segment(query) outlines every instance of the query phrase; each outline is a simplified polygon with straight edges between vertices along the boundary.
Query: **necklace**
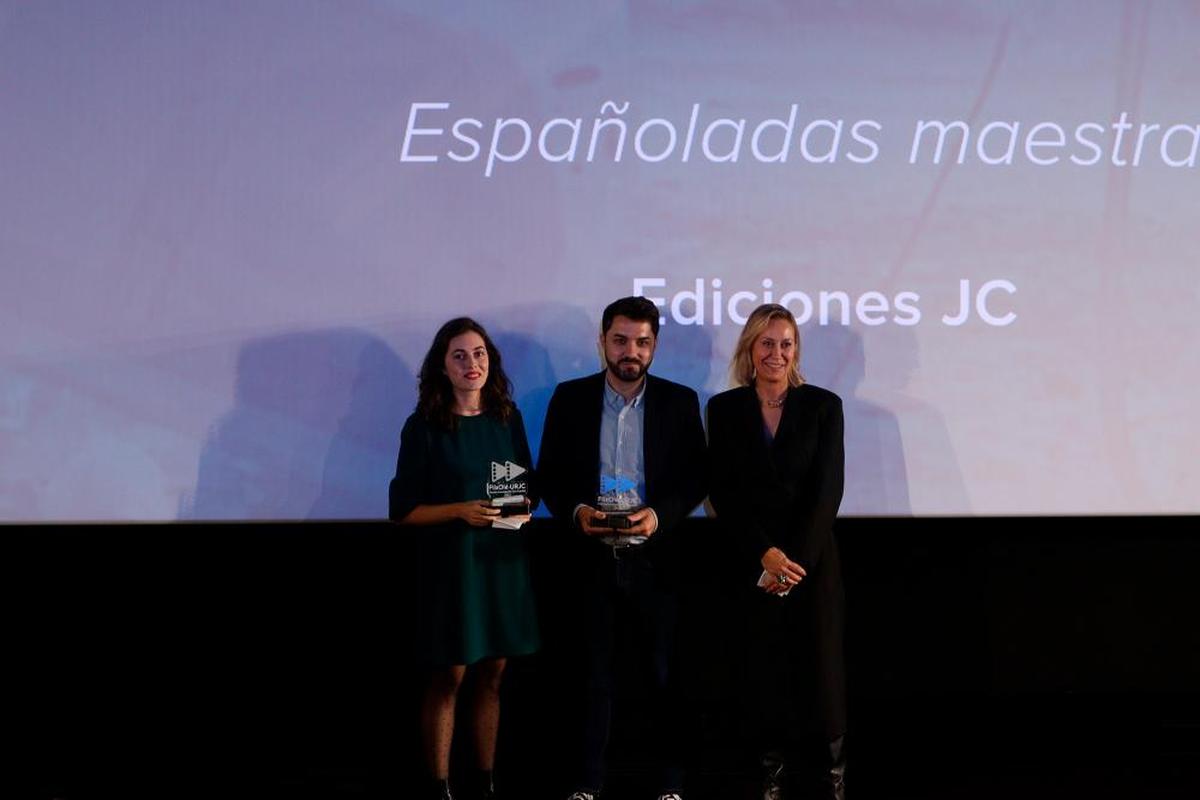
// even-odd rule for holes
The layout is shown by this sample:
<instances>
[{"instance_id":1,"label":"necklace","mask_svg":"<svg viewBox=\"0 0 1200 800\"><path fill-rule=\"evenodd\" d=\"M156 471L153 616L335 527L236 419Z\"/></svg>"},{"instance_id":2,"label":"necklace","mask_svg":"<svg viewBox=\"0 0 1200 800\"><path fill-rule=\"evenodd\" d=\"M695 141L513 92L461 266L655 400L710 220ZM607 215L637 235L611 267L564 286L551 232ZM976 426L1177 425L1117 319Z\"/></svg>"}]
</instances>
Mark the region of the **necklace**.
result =
<instances>
[{"instance_id":1,"label":"necklace","mask_svg":"<svg viewBox=\"0 0 1200 800\"><path fill-rule=\"evenodd\" d=\"M786 393L776 400L760 398L762 404L769 408L780 408L784 405L786 398Z\"/></svg>"}]
</instances>

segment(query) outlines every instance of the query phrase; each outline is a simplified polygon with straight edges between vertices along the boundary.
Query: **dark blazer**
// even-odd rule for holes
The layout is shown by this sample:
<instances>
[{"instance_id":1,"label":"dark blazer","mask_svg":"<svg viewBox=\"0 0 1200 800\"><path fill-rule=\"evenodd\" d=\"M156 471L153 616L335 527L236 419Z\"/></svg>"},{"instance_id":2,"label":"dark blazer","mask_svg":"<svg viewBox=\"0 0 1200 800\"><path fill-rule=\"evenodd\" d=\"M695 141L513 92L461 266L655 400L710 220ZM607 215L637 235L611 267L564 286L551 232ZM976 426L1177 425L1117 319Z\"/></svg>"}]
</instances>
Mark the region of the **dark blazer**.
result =
<instances>
[{"instance_id":1,"label":"dark blazer","mask_svg":"<svg viewBox=\"0 0 1200 800\"><path fill-rule=\"evenodd\" d=\"M705 439L695 390L648 374L644 398L643 452L646 482L646 502L658 516L659 528L646 545L654 546L704 499L706 484ZM544 426L537 470L545 504L555 518L572 524L574 510L580 503L595 507L599 485L600 458L599 443L605 376L604 372L558 384L550 401Z\"/></svg>"},{"instance_id":2,"label":"dark blazer","mask_svg":"<svg viewBox=\"0 0 1200 800\"><path fill-rule=\"evenodd\" d=\"M807 384L788 390L779 427L771 445L766 441L758 397L752 387L740 387L712 397L708 405L710 453L710 500L717 515L736 519L739 539L746 554L757 562L770 546L777 546L807 570L818 569L832 539L832 527L842 498L844 461L842 402L838 396L824 389Z\"/></svg>"},{"instance_id":3,"label":"dark blazer","mask_svg":"<svg viewBox=\"0 0 1200 800\"><path fill-rule=\"evenodd\" d=\"M786 659L791 674L789 703L806 731L832 739L846 731L843 649L844 605L840 562L832 528L842 498L844 457L842 403L834 393L808 384L788 390L777 435L768 445L758 399L753 387L736 388L713 397L708 404L710 500L723 530L740 546L745 560L737 581L746 588L747 607L746 630L752 640L743 649L753 661L766 652ZM761 570L760 558L773 545L806 568L807 576L784 600L769 596L753 585ZM762 680L768 693L775 688ZM787 643L780 654L779 642Z\"/></svg>"}]
</instances>

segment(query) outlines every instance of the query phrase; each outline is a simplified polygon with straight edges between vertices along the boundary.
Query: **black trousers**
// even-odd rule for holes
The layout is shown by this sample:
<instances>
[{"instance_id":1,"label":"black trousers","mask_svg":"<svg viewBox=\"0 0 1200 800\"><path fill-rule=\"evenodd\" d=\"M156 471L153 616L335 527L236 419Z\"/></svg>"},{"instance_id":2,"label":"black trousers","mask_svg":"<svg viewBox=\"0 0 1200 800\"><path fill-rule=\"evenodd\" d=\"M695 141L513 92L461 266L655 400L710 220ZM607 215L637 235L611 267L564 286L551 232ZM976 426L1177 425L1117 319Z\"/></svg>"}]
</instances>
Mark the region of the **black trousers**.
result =
<instances>
[{"instance_id":1,"label":"black trousers","mask_svg":"<svg viewBox=\"0 0 1200 800\"><path fill-rule=\"evenodd\" d=\"M583 625L580 647L582 666L582 755L575 788L597 792L604 786L606 752L610 734L618 658L626 661L645 685L659 794L682 790L684 725L678 723L683 706L672 668L676 649L677 594L671 581L644 547L613 550L593 548L586 555L587 580L581 588Z\"/></svg>"}]
</instances>

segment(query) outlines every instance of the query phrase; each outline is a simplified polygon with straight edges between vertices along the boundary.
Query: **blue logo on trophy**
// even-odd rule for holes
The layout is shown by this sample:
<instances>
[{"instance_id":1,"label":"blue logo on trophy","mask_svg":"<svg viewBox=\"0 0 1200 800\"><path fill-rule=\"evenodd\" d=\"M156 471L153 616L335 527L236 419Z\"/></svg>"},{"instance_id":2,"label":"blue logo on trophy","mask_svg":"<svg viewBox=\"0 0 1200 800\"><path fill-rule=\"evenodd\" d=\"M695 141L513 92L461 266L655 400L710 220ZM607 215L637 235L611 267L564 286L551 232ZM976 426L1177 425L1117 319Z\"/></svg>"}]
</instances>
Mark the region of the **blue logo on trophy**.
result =
<instances>
[{"instance_id":1,"label":"blue logo on trophy","mask_svg":"<svg viewBox=\"0 0 1200 800\"><path fill-rule=\"evenodd\" d=\"M597 499L597 509L607 516L597 524L616 529L622 529L630 527L627 515L643 508L643 503L636 481L627 476L617 475L600 475L600 489Z\"/></svg>"},{"instance_id":2,"label":"blue logo on trophy","mask_svg":"<svg viewBox=\"0 0 1200 800\"><path fill-rule=\"evenodd\" d=\"M601 497L608 495L619 495L632 492L636 494L636 485L631 478L623 477L615 477L601 476Z\"/></svg>"}]
</instances>

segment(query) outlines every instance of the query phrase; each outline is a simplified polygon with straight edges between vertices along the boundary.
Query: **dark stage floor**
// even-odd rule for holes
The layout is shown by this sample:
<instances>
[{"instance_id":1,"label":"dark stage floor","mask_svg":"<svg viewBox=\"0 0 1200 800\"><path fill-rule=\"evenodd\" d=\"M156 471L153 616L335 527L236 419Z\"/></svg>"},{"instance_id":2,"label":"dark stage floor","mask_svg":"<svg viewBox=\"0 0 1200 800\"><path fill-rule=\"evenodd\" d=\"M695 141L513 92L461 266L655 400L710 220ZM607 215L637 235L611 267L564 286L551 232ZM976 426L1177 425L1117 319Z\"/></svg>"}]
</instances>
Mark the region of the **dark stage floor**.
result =
<instances>
[{"instance_id":1,"label":"dark stage floor","mask_svg":"<svg viewBox=\"0 0 1200 800\"><path fill-rule=\"evenodd\" d=\"M404 631L418 604L407 576L405 541L383 522L5 530L0 622L5 644L0 711L0 799L81 800L92 798L409 798L420 769L415 719L421 681ZM848 605L849 795L853 800L983 798L1122 800L1200 797L1200 583L1200 543L1191 520L900 520L839 520ZM706 520L690 520L680 653L695 718L681 721L679 732L693 740L688 800L754 797L754 765L739 724L738 618L718 530ZM506 678L498 776L509 798L563 800L569 725L563 710L571 629L554 529L531 530L535 576L542 576L543 652L512 664ZM628 702L614 740L608 798L640 798L646 774L636 705Z\"/></svg>"},{"instance_id":2,"label":"dark stage floor","mask_svg":"<svg viewBox=\"0 0 1200 800\"><path fill-rule=\"evenodd\" d=\"M952 705L915 697L858 710L856 735L850 741L848 795L855 800L918 800L1082 798L1089 800L1200 797L1200 725L1195 698L1054 697L1041 700L967 697ZM364 721L327 708L272 719L247 717L222 732L211 717L200 720L208 734L162 729L162 736L124 734L105 739L93 722L94 742L44 731L40 740L24 744L57 745L59 759L43 746L16 767L22 778L18 792L5 792L4 797L71 800L118 797L293 798L414 798L415 740L396 731L372 735ZM757 796L752 758L730 736L728 720L706 719L693 728L702 732L686 795L689 800L738 800ZM533 748L535 720L510 719L501 748L504 787L509 798L560 800L565 797L555 757L539 765L542 755L556 756L562 736L543 740L543 749ZM625 719L618 734L606 798L651 798L634 720Z\"/></svg>"}]
</instances>

